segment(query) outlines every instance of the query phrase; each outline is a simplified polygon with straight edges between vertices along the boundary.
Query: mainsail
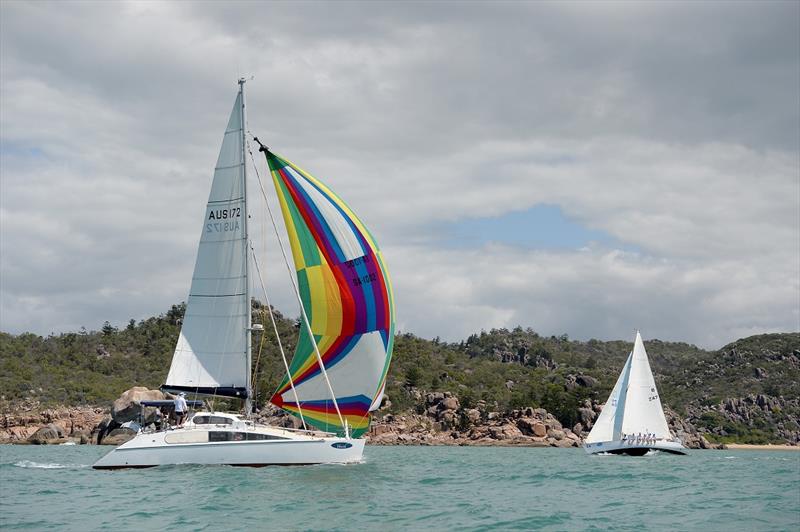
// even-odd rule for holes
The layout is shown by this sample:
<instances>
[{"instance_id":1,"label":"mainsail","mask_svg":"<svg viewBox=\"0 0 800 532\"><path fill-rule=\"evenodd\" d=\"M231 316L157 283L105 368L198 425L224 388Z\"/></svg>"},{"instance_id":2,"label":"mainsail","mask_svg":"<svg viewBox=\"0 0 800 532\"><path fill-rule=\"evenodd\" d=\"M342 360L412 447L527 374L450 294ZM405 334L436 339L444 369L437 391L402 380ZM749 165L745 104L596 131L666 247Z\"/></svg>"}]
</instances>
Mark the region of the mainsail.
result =
<instances>
[{"instance_id":1,"label":"mainsail","mask_svg":"<svg viewBox=\"0 0 800 532\"><path fill-rule=\"evenodd\" d=\"M245 397L247 393L248 368L247 350L249 319L247 280L247 245L244 154L243 149L243 95L240 89L228 122L214 173L212 185L204 217L200 242L184 319L164 389L227 396Z\"/></svg>"},{"instance_id":2,"label":"mainsail","mask_svg":"<svg viewBox=\"0 0 800 532\"><path fill-rule=\"evenodd\" d=\"M659 396L641 336L637 331L630 367L623 419L621 427L621 431L626 434L634 434L640 432L655 434L656 438L671 438Z\"/></svg>"},{"instance_id":3,"label":"mainsail","mask_svg":"<svg viewBox=\"0 0 800 532\"><path fill-rule=\"evenodd\" d=\"M313 343L305 327L301 327L299 341L289 368L292 382L286 376L271 399L272 403L297 415L301 409L306 421L326 431L340 432L344 429L319 366L314 347L316 343L343 418L354 438L363 433L369 425L369 412L379 405L392 353L394 332L394 303L388 273L378 246L367 229L343 201L322 183L287 160L267 151L267 158L291 245L300 297L313 335ZM291 388L293 382L298 400Z\"/></svg>"}]
</instances>

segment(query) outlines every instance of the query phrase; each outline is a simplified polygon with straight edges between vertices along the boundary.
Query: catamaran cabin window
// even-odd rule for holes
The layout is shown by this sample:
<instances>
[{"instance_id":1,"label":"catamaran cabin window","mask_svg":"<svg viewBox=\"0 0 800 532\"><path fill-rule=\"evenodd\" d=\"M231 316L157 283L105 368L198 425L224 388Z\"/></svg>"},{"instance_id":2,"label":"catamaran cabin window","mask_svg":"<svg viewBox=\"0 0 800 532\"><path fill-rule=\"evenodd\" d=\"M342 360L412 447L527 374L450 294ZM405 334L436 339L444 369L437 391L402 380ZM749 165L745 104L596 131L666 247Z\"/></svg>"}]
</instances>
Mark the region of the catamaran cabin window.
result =
<instances>
[{"instance_id":1,"label":"catamaran cabin window","mask_svg":"<svg viewBox=\"0 0 800 532\"><path fill-rule=\"evenodd\" d=\"M209 431L209 442L232 441L241 441L264 440L283 440L287 438L267 434L248 432L213 431L212 431Z\"/></svg>"},{"instance_id":2,"label":"catamaran cabin window","mask_svg":"<svg viewBox=\"0 0 800 532\"><path fill-rule=\"evenodd\" d=\"M219 416L196 416L191 420L195 424L208 424L229 425L233 423L233 420L230 418Z\"/></svg>"}]
</instances>

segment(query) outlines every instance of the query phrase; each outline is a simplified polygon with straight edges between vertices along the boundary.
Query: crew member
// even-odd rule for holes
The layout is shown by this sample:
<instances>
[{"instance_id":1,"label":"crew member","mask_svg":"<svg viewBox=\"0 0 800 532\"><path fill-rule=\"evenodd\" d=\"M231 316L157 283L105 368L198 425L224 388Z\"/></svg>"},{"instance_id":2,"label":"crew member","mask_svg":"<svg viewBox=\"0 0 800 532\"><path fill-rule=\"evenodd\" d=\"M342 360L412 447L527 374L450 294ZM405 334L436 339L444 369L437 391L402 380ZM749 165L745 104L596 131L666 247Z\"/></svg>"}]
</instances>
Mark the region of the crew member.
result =
<instances>
[{"instance_id":1,"label":"crew member","mask_svg":"<svg viewBox=\"0 0 800 532\"><path fill-rule=\"evenodd\" d=\"M175 405L176 425L181 426L187 413L188 408L184 392L180 392L174 401Z\"/></svg>"}]
</instances>

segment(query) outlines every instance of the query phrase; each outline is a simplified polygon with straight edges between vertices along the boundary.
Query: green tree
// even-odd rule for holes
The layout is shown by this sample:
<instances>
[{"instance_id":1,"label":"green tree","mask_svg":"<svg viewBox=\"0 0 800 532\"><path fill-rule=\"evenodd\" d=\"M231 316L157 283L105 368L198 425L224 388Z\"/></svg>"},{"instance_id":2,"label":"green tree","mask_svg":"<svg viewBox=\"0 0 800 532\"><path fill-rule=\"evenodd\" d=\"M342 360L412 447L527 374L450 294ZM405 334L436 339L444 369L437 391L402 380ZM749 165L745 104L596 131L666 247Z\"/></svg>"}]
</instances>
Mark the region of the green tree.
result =
<instances>
[{"instance_id":1,"label":"green tree","mask_svg":"<svg viewBox=\"0 0 800 532\"><path fill-rule=\"evenodd\" d=\"M416 366L412 366L407 370L406 375L406 385L417 387L422 380L424 376L422 370Z\"/></svg>"}]
</instances>

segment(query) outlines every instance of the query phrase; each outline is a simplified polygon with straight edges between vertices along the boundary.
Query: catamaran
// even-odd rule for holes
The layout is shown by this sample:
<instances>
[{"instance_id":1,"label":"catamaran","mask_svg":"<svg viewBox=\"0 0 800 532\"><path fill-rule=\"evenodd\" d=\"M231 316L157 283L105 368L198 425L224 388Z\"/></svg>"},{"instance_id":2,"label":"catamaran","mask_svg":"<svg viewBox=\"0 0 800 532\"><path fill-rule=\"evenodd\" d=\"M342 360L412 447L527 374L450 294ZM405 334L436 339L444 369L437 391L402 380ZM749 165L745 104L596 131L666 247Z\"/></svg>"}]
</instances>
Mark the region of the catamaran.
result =
<instances>
[{"instance_id":1,"label":"catamaran","mask_svg":"<svg viewBox=\"0 0 800 532\"><path fill-rule=\"evenodd\" d=\"M642 339L640 334L637 330L634 346L608 399L585 441L584 448L588 454L607 453L641 456L653 451L660 451L677 454L688 454L680 441L672 436L667 423Z\"/></svg>"},{"instance_id":2,"label":"catamaran","mask_svg":"<svg viewBox=\"0 0 800 532\"><path fill-rule=\"evenodd\" d=\"M244 79L240 79L238 93L225 131L202 224L202 230L184 320L163 391L188 393L198 397L240 398L244 402L244 413L197 411L184 425L160 430L145 428L96 462L94 469L148 467L170 464L219 464L250 466L360 462L365 442L359 438L369 427L370 413L380 406L393 347L395 325L393 294L386 266L375 240L357 216L331 189L293 163L276 154L253 137L265 157L278 198L294 261L294 270L281 243L277 239L300 310L301 331L291 363L285 356L255 251L248 232L249 211L246 154L250 154L264 204L277 235L278 228L268 202L246 134ZM299 418L303 429L292 429L262 425L252 419L254 395L252 359L252 331L263 330L263 324L253 324L251 298L256 279L262 288L286 373L270 401Z\"/></svg>"}]
</instances>

